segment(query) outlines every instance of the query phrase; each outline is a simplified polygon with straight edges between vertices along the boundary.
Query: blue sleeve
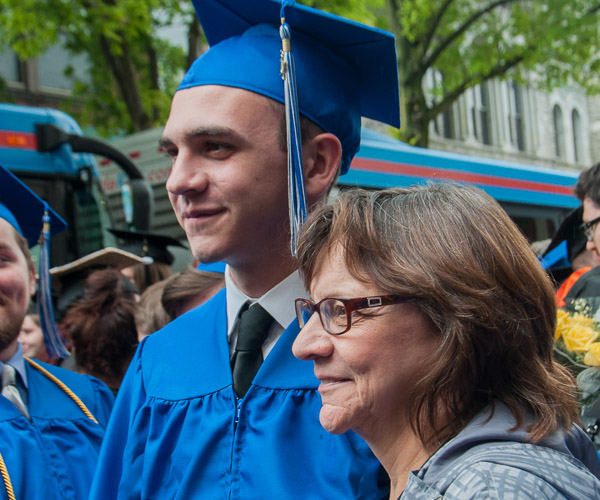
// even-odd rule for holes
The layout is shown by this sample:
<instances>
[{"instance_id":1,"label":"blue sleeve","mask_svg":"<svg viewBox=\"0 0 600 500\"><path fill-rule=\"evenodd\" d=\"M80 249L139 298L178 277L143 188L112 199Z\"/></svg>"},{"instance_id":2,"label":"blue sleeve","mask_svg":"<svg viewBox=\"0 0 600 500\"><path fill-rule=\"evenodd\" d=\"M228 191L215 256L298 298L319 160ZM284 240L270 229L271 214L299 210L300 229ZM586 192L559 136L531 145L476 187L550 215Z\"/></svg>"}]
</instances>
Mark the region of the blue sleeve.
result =
<instances>
[{"instance_id":1,"label":"blue sleeve","mask_svg":"<svg viewBox=\"0 0 600 500\"><path fill-rule=\"evenodd\" d=\"M95 418L96 418L103 429L106 429L115 400L112 391L102 382L94 377L90 377L94 394L94 408L90 408L90 410Z\"/></svg>"},{"instance_id":2,"label":"blue sleeve","mask_svg":"<svg viewBox=\"0 0 600 500\"><path fill-rule=\"evenodd\" d=\"M123 481L130 481L126 489L128 498L140 498L140 482L146 438L145 434L140 427L134 428L134 422L138 412L145 402L146 396L142 376L141 352L144 344L143 340L131 362L120 388L108 423L90 493L90 500L115 499L119 497L118 492ZM127 452L128 458L123 460ZM131 490L132 484L136 491Z\"/></svg>"}]
</instances>

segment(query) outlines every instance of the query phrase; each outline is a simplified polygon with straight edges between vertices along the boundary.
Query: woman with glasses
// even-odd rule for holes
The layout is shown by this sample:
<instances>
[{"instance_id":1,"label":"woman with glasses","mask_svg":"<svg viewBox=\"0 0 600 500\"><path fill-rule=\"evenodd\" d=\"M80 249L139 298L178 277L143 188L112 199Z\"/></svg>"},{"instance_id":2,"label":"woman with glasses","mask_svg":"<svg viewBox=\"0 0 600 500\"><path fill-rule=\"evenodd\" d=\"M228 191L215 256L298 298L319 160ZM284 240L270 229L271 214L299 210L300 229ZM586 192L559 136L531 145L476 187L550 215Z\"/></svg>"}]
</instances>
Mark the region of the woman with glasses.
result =
<instances>
[{"instance_id":1,"label":"woman with glasses","mask_svg":"<svg viewBox=\"0 0 600 500\"><path fill-rule=\"evenodd\" d=\"M321 207L310 216L304 227L298 251L301 272L313 300L297 299L296 308L301 330L292 349L301 360L312 360L322 402L319 421L331 433L357 432L364 438L391 477L391 499L552 498L584 499L600 498L600 466L593 446L579 425L575 381L553 358L552 350L556 316L553 288L519 230L495 201L477 188L448 184L433 184L374 192L355 190L345 192L333 205Z\"/></svg>"}]
</instances>

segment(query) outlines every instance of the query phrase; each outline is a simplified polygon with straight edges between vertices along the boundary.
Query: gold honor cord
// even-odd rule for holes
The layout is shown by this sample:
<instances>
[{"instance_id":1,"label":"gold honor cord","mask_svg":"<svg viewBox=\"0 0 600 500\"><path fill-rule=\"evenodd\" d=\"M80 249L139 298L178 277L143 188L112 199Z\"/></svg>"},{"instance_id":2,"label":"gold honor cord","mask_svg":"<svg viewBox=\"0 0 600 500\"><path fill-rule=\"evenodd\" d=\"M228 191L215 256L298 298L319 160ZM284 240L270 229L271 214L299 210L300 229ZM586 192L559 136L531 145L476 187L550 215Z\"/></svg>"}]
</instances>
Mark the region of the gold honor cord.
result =
<instances>
[{"instance_id":1,"label":"gold honor cord","mask_svg":"<svg viewBox=\"0 0 600 500\"><path fill-rule=\"evenodd\" d=\"M28 357L24 357L25 361L26 361L53 382L71 398L87 417L97 424L99 423L95 417L91 413L86 406L77 395L70 390L63 382L48 371L40 365Z\"/></svg>"},{"instance_id":2,"label":"gold honor cord","mask_svg":"<svg viewBox=\"0 0 600 500\"><path fill-rule=\"evenodd\" d=\"M0 454L0 473L2 477L5 487L7 494L9 500L16 500L13 489L7 469L1 453Z\"/></svg>"},{"instance_id":3,"label":"gold honor cord","mask_svg":"<svg viewBox=\"0 0 600 500\"><path fill-rule=\"evenodd\" d=\"M63 382L37 363L28 357L24 357L25 361L26 361L54 383L71 398L87 417L97 424L99 424L97 420L78 396L69 389ZM0 474L2 477L9 500L16 500L16 499L10 478L3 458L0 452Z\"/></svg>"}]
</instances>

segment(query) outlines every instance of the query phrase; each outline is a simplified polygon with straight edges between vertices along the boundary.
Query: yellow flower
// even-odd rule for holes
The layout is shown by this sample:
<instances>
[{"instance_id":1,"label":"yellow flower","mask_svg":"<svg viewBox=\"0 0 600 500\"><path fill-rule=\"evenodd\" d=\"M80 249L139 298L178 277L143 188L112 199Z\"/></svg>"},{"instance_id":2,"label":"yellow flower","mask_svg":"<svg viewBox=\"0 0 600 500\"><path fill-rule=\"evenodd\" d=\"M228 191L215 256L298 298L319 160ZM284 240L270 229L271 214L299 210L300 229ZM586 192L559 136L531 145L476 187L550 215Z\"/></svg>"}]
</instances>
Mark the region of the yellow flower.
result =
<instances>
[{"instance_id":1,"label":"yellow flower","mask_svg":"<svg viewBox=\"0 0 600 500\"><path fill-rule=\"evenodd\" d=\"M580 354L584 354L588 349L591 343L597 339L598 333L591 327L586 325L581 321L578 325L576 321L575 323L570 325L571 327L562 332L562 337L566 347L569 351Z\"/></svg>"},{"instance_id":2,"label":"yellow flower","mask_svg":"<svg viewBox=\"0 0 600 500\"><path fill-rule=\"evenodd\" d=\"M568 324L571 317L569 313L564 310L559 308L557 311L557 322L555 336L555 340L558 340L560 338L564 331L568 330Z\"/></svg>"},{"instance_id":3,"label":"yellow flower","mask_svg":"<svg viewBox=\"0 0 600 500\"><path fill-rule=\"evenodd\" d=\"M600 342L595 342L589 345L589 349L585 355L584 359L584 363L589 366L593 366L597 367L600 366Z\"/></svg>"}]
</instances>

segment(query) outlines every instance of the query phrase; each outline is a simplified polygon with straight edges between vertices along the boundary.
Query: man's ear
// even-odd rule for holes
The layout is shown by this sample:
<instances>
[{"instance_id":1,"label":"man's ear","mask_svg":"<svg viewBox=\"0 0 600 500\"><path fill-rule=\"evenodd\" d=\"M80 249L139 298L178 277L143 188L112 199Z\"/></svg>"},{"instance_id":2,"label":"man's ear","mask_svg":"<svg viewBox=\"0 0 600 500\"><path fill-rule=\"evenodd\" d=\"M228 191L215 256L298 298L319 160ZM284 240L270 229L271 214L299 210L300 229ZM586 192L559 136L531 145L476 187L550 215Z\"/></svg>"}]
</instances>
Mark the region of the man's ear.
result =
<instances>
[{"instance_id":1,"label":"man's ear","mask_svg":"<svg viewBox=\"0 0 600 500\"><path fill-rule=\"evenodd\" d=\"M28 270L29 278L30 292L30 296L34 296L36 292L36 288L37 278L35 268L35 266L32 259L29 263Z\"/></svg>"},{"instance_id":2,"label":"man's ear","mask_svg":"<svg viewBox=\"0 0 600 500\"><path fill-rule=\"evenodd\" d=\"M341 161L342 149L341 143L337 137L330 133L322 133L307 141L302 146L306 198L309 206L323 198L327 192L328 188L335 179Z\"/></svg>"}]
</instances>

